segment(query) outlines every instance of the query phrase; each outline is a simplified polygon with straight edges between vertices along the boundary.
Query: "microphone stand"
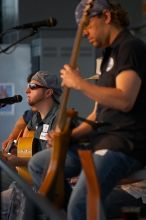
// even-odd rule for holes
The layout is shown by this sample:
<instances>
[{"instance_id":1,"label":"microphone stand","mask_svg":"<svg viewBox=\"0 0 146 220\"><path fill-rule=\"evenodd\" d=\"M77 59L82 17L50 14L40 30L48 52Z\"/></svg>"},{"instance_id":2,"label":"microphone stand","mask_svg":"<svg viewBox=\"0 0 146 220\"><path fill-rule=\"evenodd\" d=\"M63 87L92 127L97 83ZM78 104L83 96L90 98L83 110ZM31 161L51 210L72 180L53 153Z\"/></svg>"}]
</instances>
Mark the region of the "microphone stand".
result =
<instances>
[{"instance_id":1,"label":"microphone stand","mask_svg":"<svg viewBox=\"0 0 146 220\"><path fill-rule=\"evenodd\" d=\"M4 53L12 47L16 45L26 39L34 35L38 32L38 29L37 28L33 28L33 30L27 35L19 39L11 44L7 47L3 49L0 50L0 53ZM0 36L1 36L10 31L12 29L8 29L7 31L1 33Z\"/></svg>"},{"instance_id":2,"label":"microphone stand","mask_svg":"<svg viewBox=\"0 0 146 220\"><path fill-rule=\"evenodd\" d=\"M51 220L67 220L66 217L65 212L64 214L63 210L59 210L50 202L49 198L43 196L33 191L33 190L28 183L23 180L18 174L18 173L13 170L7 163L0 158L0 178L2 169L6 174L7 175L17 183L20 189L22 189L25 194L27 199L26 206L27 207L27 203L28 201L32 201L33 204L36 205L37 210L39 206L42 212L43 213ZM29 217L34 214L32 213L28 213L28 210L25 210L24 217L23 219L30 219ZM0 197L0 205L1 203L1 195ZM0 183L0 188L1 186L1 181ZM31 207L28 207L29 208L31 209ZM35 219L37 218L32 218ZM0 215L1 217L1 213ZM35 212L34 213L35 215Z\"/></svg>"}]
</instances>

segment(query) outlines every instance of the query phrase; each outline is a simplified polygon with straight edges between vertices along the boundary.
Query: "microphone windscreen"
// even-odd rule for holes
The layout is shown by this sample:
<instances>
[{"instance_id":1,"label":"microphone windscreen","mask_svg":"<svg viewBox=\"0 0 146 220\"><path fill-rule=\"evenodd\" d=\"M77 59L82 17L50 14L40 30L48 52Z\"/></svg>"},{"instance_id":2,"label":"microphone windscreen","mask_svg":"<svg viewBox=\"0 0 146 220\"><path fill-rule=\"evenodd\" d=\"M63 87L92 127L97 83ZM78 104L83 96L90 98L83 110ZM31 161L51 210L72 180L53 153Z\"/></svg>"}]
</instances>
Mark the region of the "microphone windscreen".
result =
<instances>
[{"instance_id":1,"label":"microphone windscreen","mask_svg":"<svg viewBox=\"0 0 146 220\"><path fill-rule=\"evenodd\" d=\"M21 102L23 98L22 97L21 95L16 95L17 97L17 101L20 102Z\"/></svg>"}]
</instances>

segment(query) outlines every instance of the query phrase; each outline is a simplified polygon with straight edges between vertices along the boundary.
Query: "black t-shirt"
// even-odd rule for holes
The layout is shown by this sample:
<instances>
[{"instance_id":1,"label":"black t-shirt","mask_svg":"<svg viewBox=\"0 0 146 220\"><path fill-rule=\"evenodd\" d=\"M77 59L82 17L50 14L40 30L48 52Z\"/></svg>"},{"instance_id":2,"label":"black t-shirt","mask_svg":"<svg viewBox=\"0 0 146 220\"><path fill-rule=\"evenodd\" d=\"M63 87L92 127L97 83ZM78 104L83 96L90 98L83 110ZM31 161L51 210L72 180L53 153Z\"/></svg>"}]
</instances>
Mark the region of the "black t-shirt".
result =
<instances>
[{"instance_id":1,"label":"black t-shirt","mask_svg":"<svg viewBox=\"0 0 146 220\"><path fill-rule=\"evenodd\" d=\"M95 142L95 148L106 148L115 150L119 150L129 154L129 153L142 162L146 160L144 157L146 152L146 59L146 45L141 40L134 37L128 30L123 30L119 35L110 47L105 49L103 56L103 60L101 66L101 74L99 79L97 83L99 86L110 87L116 87L116 78L118 74L122 71L127 70L134 70L138 75L141 79L142 83L139 93L134 106L132 110L128 112L124 112L115 109L109 108L99 104L97 111L97 122L104 123L98 130L98 135Z\"/></svg>"}]
</instances>

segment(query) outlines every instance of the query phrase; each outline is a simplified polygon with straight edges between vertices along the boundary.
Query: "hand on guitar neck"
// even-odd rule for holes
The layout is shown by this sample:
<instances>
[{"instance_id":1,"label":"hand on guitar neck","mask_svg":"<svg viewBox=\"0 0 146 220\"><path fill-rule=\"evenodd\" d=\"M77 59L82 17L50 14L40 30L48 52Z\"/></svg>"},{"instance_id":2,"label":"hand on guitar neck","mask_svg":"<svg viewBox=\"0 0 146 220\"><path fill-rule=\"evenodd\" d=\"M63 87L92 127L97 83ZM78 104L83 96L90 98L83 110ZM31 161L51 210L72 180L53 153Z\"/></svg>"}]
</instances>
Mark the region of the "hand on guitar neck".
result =
<instances>
[{"instance_id":1,"label":"hand on guitar neck","mask_svg":"<svg viewBox=\"0 0 146 220\"><path fill-rule=\"evenodd\" d=\"M12 157L16 157L17 153L17 149L15 141L12 141L6 144L8 145L4 148L3 147L2 155L2 159L8 163L10 165L14 166L15 167L14 163L12 161L12 165L10 161L10 160Z\"/></svg>"},{"instance_id":2,"label":"hand on guitar neck","mask_svg":"<svg viewBox=\"0 0 146 220\"><path fill-rule=\"evenodd\" d=\"M28 161L28 159L22 158L17 157L17 141L15 141L17 140L13 141L7 144L7 146L4 150L3 148L2 157L2 159L7 162L7 164L11 165L12 167L19 166L26 166Z\"/></svg>"},{"instance_id":3,"label":"hand on guitar neck","mask_svg":"<svg viewBox=\"0 0 146 220\"><path fill-rule=\"evenodd\" d=\"M16 140L12 141L11 140L8 144L7 142L7 146L4 148L3 149L3 154L7 154L10 153L16 155L17 153L17 151Z\"/></svg>"}]
</instances>

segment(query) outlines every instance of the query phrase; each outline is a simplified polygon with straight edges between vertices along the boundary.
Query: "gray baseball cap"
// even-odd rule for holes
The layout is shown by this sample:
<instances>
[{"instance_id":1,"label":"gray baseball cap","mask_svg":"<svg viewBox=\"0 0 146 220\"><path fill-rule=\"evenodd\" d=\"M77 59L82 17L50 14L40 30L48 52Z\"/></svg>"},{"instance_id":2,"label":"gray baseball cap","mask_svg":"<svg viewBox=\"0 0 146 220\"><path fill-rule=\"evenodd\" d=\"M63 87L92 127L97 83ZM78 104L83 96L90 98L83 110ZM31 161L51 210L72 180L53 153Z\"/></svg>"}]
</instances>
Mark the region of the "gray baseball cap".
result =
<instances>
[{"instance_id":1,"label":"gray baseball cap","mask_svg":"<svg viewBox=\"0 0 146 220\"><path fill-rule=\"evenodd\" d=\"M39 71L37 72L32 76L31 80L34 80L39 82L40 84L41 85L47 88L49 88L53 89L53 97L56 102L59 102L59 98L61 95L62 91L59 79L60 78L56 77L58 76L52 73L47 72L49 71Z\"/></svg>"},{"instance_id":2,"label":"gray baseball cap","mask_svg":"<svg viewBox=\"0 0 146 220\"><path fill-rule=\"evenodd\" d=\"M89 14L89 18L90 18L97 15L101 14L104 9L109 9L111 7L107 0L95 0L93 6L90 11ZM84 9L86 4L91 1L87 0L81 0L81 1L77 6L75 11L75 15L76 21L78 24L82 16L83 10Z\"/></svg>"}]
</instances>

